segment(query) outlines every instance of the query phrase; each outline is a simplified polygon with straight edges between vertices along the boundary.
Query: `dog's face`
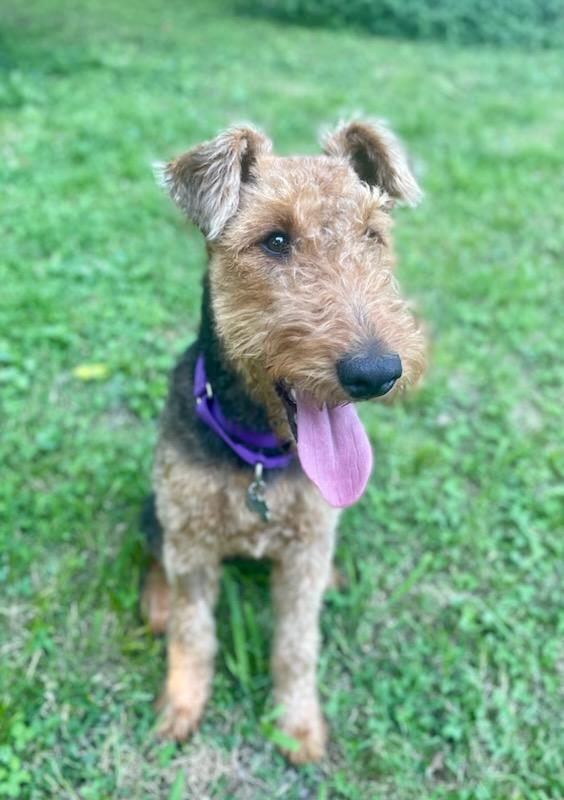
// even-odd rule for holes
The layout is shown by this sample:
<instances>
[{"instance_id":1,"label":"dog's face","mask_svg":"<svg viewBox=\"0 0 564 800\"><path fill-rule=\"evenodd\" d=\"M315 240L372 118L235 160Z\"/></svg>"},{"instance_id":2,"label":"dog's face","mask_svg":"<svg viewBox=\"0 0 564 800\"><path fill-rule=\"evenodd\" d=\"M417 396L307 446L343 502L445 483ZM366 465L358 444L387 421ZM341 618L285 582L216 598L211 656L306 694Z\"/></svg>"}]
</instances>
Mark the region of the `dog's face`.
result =
<instances>
[{"instance_id":1,"label":"dog's face","mask_svg":"<svg viewBox=\"0 0 564 800\"><path fill-rule=\"evenodd\" d=\"M390 396L418 379L424 367L425 340L394 280L391 238L391 210L396 201L414 204L421 194L397 140L381 125L354 122L342 127L325 140L323 156L282 158L271 155L269 140L250 128L233 128L165 166L164 181L176 203L197 223L208 239L213 307L218 331L228 354L259 391L278 390L295 433L295 393L330 407L356 400Z\"/></svg>"}]
</instances>

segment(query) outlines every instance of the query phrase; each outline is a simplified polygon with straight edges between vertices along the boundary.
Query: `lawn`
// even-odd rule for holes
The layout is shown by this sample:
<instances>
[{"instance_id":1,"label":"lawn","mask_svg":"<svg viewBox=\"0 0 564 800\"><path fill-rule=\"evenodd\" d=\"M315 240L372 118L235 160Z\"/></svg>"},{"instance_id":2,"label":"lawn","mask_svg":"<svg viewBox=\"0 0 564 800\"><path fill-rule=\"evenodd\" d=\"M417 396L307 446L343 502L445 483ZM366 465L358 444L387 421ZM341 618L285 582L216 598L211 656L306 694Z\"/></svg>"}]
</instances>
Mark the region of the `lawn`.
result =
<instances>
[{"instance_id":1,"label":"lawn","mask_svg":"<svg viewBox=\"0 0 564 800\"><path fill-rule=\"evenodd\" d=\"M4 3L0 15L0 380L1 384L0 499L0 796L23 798L159 798L411 800L543 800L564 797L562 706L563 455L562 451L564 186L564 85L561 53L462 49L295 27L237 16L225 2L30 0L22 4ZM273 745L268 654L271 627L267 568L233 564L226 569L218 615L221 645L212 700L198 736L182 747L155 741L152 703L164 671L164 643L151 637L138 614L138 584L146 559L138 525L169 368L196 331L204 253L200 235L187 225L155 185L149 165L209 136L233 120L250 119L270 132L280 152L315 152L318 126L356 111L387 118L407 143L427 197L420 208L397 213L401 280L428 322L433 341L432 367L421 390L401 405L363 409L376 456L373 480L363 500L343 517L337 557L348 588L328 596L322 622L324 645L318 678L332 735L328 756L318 767L289 768Z\"/></svg>"}]
</instances>

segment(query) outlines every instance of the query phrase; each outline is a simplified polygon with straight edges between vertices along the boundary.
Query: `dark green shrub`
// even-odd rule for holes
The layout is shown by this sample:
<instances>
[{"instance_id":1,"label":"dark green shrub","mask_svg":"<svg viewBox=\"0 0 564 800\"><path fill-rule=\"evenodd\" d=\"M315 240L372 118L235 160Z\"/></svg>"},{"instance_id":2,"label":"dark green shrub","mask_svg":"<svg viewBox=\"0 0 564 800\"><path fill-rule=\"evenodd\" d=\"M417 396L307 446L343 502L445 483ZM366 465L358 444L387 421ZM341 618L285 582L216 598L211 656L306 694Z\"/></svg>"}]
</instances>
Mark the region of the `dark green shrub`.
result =
<instances>
[{"instance_id":1,"label":"dark green shrub","mask_svg":"<svg viewBox=\"0 0 564 800\"><path fill-rule=\"evenodd\" d=\"M242 0L247 12L265 14L303 24L333 27L352 26L373 34L414 38L437 38L458 43L490 43L504 45L535 46L556 46L564 44L564 0Z\"/></svg>"}]
</instances>

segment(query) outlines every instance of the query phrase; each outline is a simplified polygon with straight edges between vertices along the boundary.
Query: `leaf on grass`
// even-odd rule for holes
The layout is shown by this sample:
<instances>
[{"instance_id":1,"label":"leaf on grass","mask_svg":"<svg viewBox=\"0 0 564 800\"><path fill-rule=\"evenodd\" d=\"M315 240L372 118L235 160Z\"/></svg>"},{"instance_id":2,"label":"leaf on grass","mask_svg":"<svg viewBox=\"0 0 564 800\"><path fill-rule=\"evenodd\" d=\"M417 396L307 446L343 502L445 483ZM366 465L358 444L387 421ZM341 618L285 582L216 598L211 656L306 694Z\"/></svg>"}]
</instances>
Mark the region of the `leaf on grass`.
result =
<instances>
[{"instance_id":1,"label":"leaf on grass","mask_svg":"<svg viewBox=\"0 0 564 800\"><path fill-rule=\"evenodd\" d=\"M263 732L266 738L273 744L285 750L292 752L297 752L300 746L299 742L294 738L280 729L269 725L267 730L263 729Z\"/></svg>"},{"instance_id":2,"label":"leaf on grass","mask_svg":"<svg viewBox=\"0 0 564 800\"><path fill-rule=\"evenodd\" d=\"M271 722L281 717L284 711L284 706L281 704L279 704L264 714L261 719L261 723L266 723Z\"/></svg>"},{"instance_id":3,"label":"leaf on grass","mask_svg":"<svg viewBox=\"0 0 564 800\"><path fill-rule=\"evenodd\" d=\"M181 800L182 794L184 787L185 780L184 771L181 769L179 769L176 775L169 794L168 796L168 800Z\"/></svg>"},{"instance_id":4,"label":"leaf on grass","mask_svg":"<svg viewBox=\"0 0 564 800\"><path fill-rule=\"evenodd\" d=\"M177 750L176 743L169 742L162 746L157 753L157 758L159 766L163 768L169 765Z\"/></svg>"},{"instance_id":5,"label":"leaf on grass","mask_svg":"<svg viewBox=\"0 0 564 800\"><path fill-rule=\"evenodd\" d=\"M281 748L291 752L297 752L300 746L298 741L294 738L274 725L273 721L277 719L283 711L283 706L278 706L263 716L260 723L261 732L265 738L273 744Z\"/></svg>"},{"instance_id":6,"label":"leaf on grass","mask_svg":"<svg viewBox=\"0 0 564 800\"><path fill-rule=\"evenodd\" d=\"M82 381L86 381L101 380L107 377L108 373L108 368L106 364L100 363L91 363L89 364L81 364L75 367L72 371L73 376Z\"/></svg>"}]
</instances>

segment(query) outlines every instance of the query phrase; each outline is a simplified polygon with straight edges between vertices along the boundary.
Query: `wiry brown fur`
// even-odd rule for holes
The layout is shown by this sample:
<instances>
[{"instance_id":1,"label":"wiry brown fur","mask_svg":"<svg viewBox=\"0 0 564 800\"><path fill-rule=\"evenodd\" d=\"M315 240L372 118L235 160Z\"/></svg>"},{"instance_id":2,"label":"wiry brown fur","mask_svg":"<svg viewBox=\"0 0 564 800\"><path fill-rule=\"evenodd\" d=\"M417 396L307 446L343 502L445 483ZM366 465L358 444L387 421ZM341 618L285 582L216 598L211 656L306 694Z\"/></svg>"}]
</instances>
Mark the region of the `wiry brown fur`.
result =
<instances>
[{"instance_id":1,"label":"wiry brown fur","mask_svg":"<svg viewBox=\"0 0 564 800\"><path fill-rule=\"evenodd\" d=\"M392 394L418 381L424 366L424 338L394 279L390 211L395 200L413 204L421 194L396 138L379 124L352 122L325 139L325 156L282 158L270 155L270 142L252 128L234 128L163 167L162 177L173 198L208 237L210 312L223 368L238 376L250 405L265 409L271 428L284 438L291 438L286 412L274 388L280 379L314 396L318 403L338 404L350 401L337 379L335 364L343 355L358 352L366 341L378 341L384 349L400 355L404 371ZM270 478L267 491L271 517L267 524L245 506L245 494L252 475L251 468L199 452L197 425L182 445L179 440L178 393L187 394L192 360L188 359L181 383L172 387L155 460L154 479L157 515L164 532L163 563L170 594L158 568L154 568L144 599L155 629L161 628L168 609L168 674L161 700L161 733L181 740L198 724L209 692L216 646L213 614L221 559L234 553L273 560L273 593L277 619L272 659L276 703L283 707L280 726L298 741L298 751L287 754L296 763L319 759L324 751L325 727L319 706L315 678L319 634L317 621L323 592L329 582L338 512L330 508L296 462ZM292 253L285 259L273 259L259 245L269 233L280 229L292 236Z\"/></svg>"}]
</instances>

